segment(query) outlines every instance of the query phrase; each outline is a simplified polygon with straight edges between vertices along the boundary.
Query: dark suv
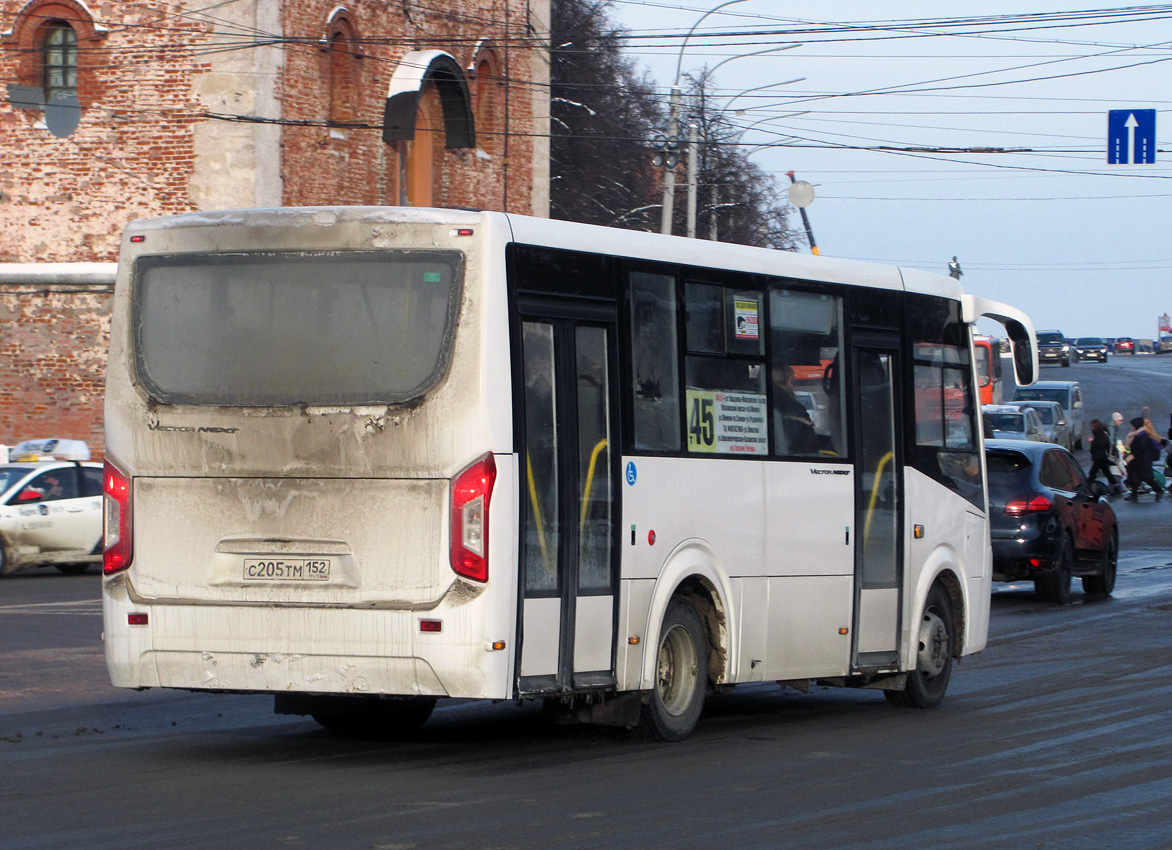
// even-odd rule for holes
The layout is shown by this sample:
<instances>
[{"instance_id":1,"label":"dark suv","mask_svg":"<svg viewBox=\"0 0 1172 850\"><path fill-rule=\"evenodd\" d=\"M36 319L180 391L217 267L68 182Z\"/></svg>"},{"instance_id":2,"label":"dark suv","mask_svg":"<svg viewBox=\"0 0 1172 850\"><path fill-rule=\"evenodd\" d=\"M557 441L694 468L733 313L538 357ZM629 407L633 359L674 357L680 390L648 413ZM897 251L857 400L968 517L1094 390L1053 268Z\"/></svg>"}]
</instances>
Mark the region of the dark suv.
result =
<instances>
[{"instance_id":1,"label":"dark suv","mask_svg":"<svg viewBox=\"0 0 1172 850\"><path fill-rule=\"evenodd\" d=\"M1010 582L1032 580L1040 599L1064 604L1069 601L1072 575L1081 578L1085 593L1095 595L1110 595L1115 587L1118 549L1118 533L1116 515L1105 497L1108 491L1103 481L1088 482L1076 459L1065 449L1051 444L1016 440L987 440L985 444L987 461L990 528L994 581Z\"/></svg>"},{"instance_id":2,"label":"dark suv","mask_svg":"<svg viewBox=\"0 0 1172 850\"><path fill-rule=\"evenodd\" d=\"M1053 330L1037 331L1036 336L1040 363L1059 363L1064 367L1069 367L1071 363L1071 348L1061 331Z\"/></svg>"}]
</instances>

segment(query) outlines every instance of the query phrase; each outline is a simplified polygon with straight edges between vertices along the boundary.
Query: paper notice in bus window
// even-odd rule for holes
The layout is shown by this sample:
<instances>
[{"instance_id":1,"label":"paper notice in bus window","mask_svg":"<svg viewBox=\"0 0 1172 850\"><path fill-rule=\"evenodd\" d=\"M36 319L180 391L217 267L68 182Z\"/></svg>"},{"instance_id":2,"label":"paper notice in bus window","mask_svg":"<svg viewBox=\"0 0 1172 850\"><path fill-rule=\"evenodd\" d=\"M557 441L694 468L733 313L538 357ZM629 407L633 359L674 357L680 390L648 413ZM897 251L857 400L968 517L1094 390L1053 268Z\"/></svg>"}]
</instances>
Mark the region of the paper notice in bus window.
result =
<instances>
[{"instance_id":1,"label":"paper notice in bus window","mask_svg":"<svg viewBox=\"0 0 1172 850\"><path fill-rule=\"evenodd\" d=\"M758 316L759 316L758 304L756 300L738 300L734 300L734 305L736 328L735 335L737 340L757 340L759 336Z\"/></svg>"},{"instance_id":2,"label":"paper notice in bus window","mask_svg":"<svg viewBox=\"0 0 1172 850\"><path fill-rule=\"evenodd\" d=\"M689 389L686 393L688 416L688 451L702 453L748 455L762 455L768 452L766 397L762 394Z\"/></svg>"}]
</instances>

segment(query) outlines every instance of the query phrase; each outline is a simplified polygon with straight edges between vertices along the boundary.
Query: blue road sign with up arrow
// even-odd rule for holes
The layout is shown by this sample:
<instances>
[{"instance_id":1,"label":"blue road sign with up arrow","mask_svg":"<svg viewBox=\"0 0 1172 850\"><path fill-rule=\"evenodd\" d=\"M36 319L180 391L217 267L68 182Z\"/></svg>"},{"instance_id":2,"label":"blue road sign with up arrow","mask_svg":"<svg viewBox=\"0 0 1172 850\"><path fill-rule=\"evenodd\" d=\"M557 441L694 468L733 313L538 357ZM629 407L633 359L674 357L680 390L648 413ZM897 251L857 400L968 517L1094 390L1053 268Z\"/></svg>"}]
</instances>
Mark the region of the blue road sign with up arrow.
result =
<instances>
[{"instance_id":1,"label":"blue road sign with up arrow","mask_svg":"<svg viewBox=\"0 0 1172 850\"><path fill-rule=\"evenodd\" d=\"M1145 164L1154 164L1156 160L1156 109L1137 109L1135 110L1108 110L1108 123L1107 158L1108 164L1132 165Z\"/></svg>"}]
</instances>

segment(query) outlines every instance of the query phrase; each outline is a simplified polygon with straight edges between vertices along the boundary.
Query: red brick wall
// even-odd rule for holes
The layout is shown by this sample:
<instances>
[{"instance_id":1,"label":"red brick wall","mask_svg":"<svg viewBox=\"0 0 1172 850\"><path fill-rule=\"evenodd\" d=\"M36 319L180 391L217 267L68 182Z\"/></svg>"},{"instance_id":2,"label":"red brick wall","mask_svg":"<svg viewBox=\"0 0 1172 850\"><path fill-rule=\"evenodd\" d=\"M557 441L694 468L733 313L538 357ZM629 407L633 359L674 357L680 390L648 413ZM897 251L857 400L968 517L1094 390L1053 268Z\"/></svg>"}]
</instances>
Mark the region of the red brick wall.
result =
<instances>
[{"instance_id":1,"label":"red brick wall","mask_svg":"<svg viewBox=\"0 0 1172 850\"><path fill-rule=\"evenodd\" d=\"M103 452L102 409L105 362L112 288L67 286L42 288L21 285L0 287L0 363L4 364L0 386L0 443L11 446L23 440L52 437L85 440L98 460Z\"/></svg>"},{"instance_id":2,"label":"red brick wall","mask_svg":"<svg viewBox=\"0 0 1172 850\"><path fill-rule=\"evenodd\" d=\"M128 220L192 211L216 183L217 153L199 148L198 129L206 126L207 86L223 79L218 69L230 52L209 52L217 19L268 0L241 0L229 10L182 17L177 13L208 6L195 0L146 4L87 0L95 21L83 20L82 7L71 0L0 0L0 47L0 263L116 261L120 234ZM334 115L370 125L381 125L385 94L399 58L411 50L445 49L465 68L474 63L476 46L491 39L506 87L500 90L495 129L512 134L483 145L491 157L468 150L440 150L434 203L531 213L534 145L529 135L535 55L529 37L526 0L403 0L348 0L345 4L363 57L355 60L352 102ZM101 449L102 389L110 300L108 293L58 291L46 294L0 285L0 443L44 436L86 439L97 452ZM283 0L281 26L287 38L275 87L277 117L294 124L281 127L280 150L257 154L279 158L284 204L397 204L399 171L398 150L382 143L380 130L323 126L330 111L330 57L319 41L330 36L327 18L338 0ZM41 125L41 112L10 106L3 83L39 86L36 29L49 16L77 20L81 123L69 138L56 138Z\"/></svg>"},{"instance_id":3,"label":"red brick wall","mask_svg":"<svg viewBox=\"0 0 1172 850\"><path fill-rule=\"evenodd\" d=\"M506 108L510 133L506 141L479 139L482 150L500 150L498 155L486 157L470 149L445 149L441 141L434 203L439 206L464 206L527 213L532 212L531 167L534 150L530 134L535 53L529 46L525 3L518 0L468 0L453 4L459 12L434 11L441 3L391 5L373 0L359 0L346 4L359 58L353 59L354 97L348 116L352 122L381 125L386 92L398 60L410 51L437 49L450 53L465 70L473 65L483 39L489 41L499 64L502 86L496 126L483 126L478 113L477 131L483 134L503 133ZM336 204L397 204L399 195L399 152L381 141L379 128L288 126L283 137L285 204L290 205ZM330 54L323 44L288 50L281 92L286 120L318 122L330 114ZM286 5L285 29L311 40L329 39L325 20L337 3L331 0ZM468 85L476 112L477 81L469 76ZM379 44L390 36L391 44Z\"/></svg>"},{"instance_id":4,"label":"red brick wall","mask_svg":"<svg viewBox=\"0 0 1172 850\"><path fill-rule=\"evenodd\" d=\"M163 13L178 11L178 4L147 5L91 2L89 9L110 30L104 35L87 22L78 26L79 97L84 111L80 126L71 137L60 140L38 125L40 111L13 108L0 96L0 254L0 262L110 261L116 259L119 234L127 222L135 218L191 211L186 184L194 158L190 142L195 108L194 79L205 66L191 52L205 36L205 25L182 18L169 18L165 27L153 26ZM68 13L68 4L56 3L42 9L32 6L33 18L16 17L28 4L22 0L0 0L0 30L19 28L0 44L0 81L38 86L35 32L44 15Z\"/></svg>"}]
</instances>

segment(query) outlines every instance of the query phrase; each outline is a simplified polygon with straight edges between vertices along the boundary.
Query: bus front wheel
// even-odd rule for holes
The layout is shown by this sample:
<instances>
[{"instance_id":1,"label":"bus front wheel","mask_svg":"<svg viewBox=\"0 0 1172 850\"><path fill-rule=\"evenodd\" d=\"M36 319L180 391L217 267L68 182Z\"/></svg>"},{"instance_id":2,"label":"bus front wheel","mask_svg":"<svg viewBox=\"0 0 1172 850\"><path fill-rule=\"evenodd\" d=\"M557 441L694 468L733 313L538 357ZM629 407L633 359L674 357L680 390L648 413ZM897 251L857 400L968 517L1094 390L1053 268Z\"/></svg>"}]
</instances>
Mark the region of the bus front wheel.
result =
<instances>
[{"instance_id":1,"label":"bus front wheel","mask_svg":"<svg viewBox=\"0 0 1172 850\"><path fill-rule=\"evenodd\" d=\"M642 710L641 729L647 735L668 742L683 740L693 731L701 714L707 686L708 641L699 615L691 605L677 597L670 602L665 615L657 652L655 684Z\"/></svg>"},{"instance_id":2,"label":"bus front wheel","mask_svg":"<svg viewBox=\"0 0 1172 850\"><path fill-rule=\"evenodd\" d=\"M905 688L901 690L890 690L884 692L890 702L900 707L921 708L935 708L943 700L950 678L953 659L952 655L954 627L951 600L948 594L940 584L935 584L929 592L919 629L916 668L908 673Z\"/></svg>"}]
</instances>

